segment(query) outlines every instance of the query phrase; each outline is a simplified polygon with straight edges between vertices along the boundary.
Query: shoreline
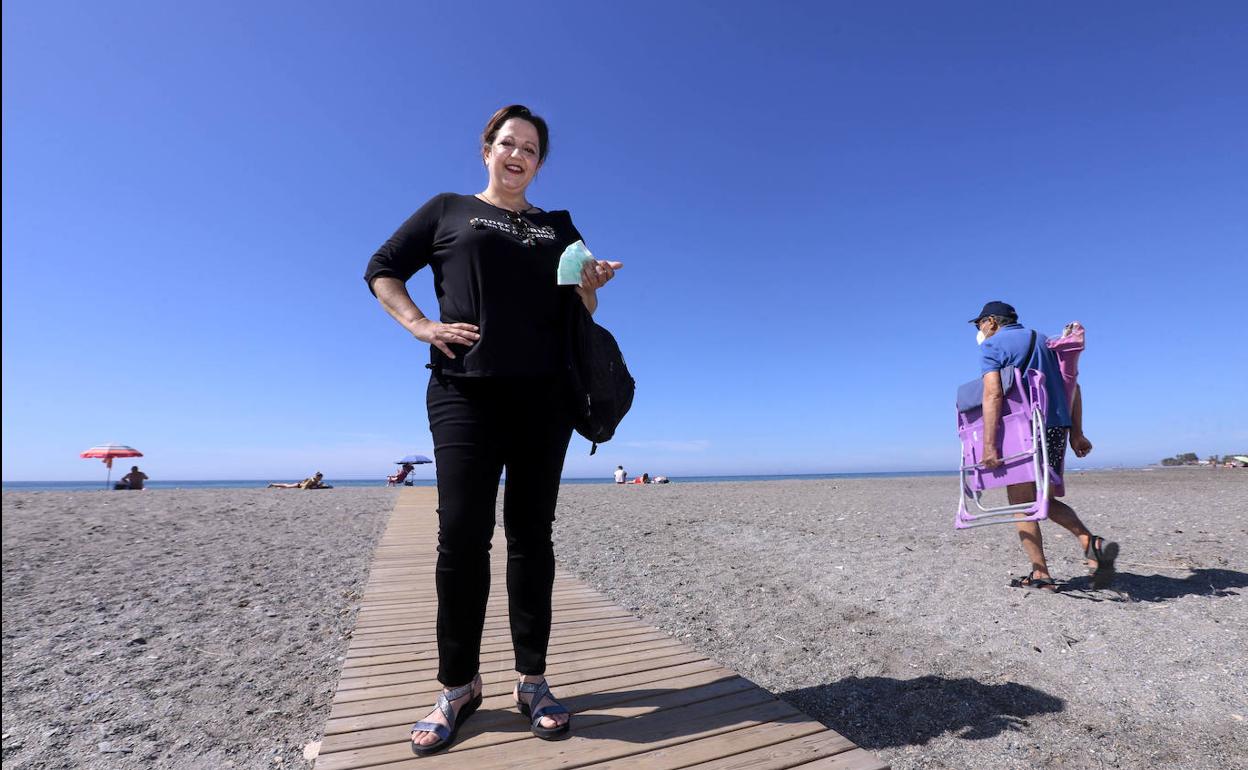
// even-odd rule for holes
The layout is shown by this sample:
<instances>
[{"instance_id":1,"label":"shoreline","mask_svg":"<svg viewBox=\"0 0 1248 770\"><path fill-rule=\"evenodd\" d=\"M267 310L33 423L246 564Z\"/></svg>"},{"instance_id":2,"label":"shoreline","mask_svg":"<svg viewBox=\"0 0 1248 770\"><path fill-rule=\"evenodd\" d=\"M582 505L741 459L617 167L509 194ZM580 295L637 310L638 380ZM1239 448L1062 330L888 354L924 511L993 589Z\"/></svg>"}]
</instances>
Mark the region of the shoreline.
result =
<instances>
[{"instance_id":1,"label":"shoreline","mask_svg":"<svg viewBox=\"0 0 1248 770\"><path fill-rule=\"evenodd\" d=\"M716 475L668 476L672 483L721 483L792 480L827 480L861 478L889 479L896 478L957 477L958 470L944 470L843 472L829 473ZM177 479L149 481L145 491L159 491L201 489L221 489L225 490L267 488L268 479ZM2 492L121 492L107 487L97 480L63 481L16 480L2 482ZM1208 466L1149 466L1067 467L1068 474L1142 472L1160 470L1214 470ZM326 478L327 482L336 488L357 489L395 489L387 486L384 479L342 479ZM586 485L610 485L614 483L610 477L570 477L561 479L561 485L577 486ZM412 486L427 487L436 486L436 479L417 479ZM1244 470L1248 469L1218 467L1217 470Z\"/></svg>"}]
</instances>

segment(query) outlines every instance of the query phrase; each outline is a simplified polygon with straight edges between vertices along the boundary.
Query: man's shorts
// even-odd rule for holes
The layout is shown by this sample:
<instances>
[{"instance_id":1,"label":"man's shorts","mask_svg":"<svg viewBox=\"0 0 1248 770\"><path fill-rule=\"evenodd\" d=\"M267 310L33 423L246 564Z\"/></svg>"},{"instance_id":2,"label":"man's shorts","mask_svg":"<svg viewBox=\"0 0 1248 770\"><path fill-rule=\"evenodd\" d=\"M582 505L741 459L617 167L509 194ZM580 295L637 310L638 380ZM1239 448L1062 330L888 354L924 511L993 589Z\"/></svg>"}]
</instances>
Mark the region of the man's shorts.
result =
<instances>
[{"instance_id":1,"label":"man's shorts","mask_svg":"<svg viewBox=\"0 0 1248 770\"><path fill-rule=\"evenodd\" d=\"M1064 456L1067 444L1068 428L1064 427L1046 428L1046 441L1049 465L1058 476L1062 476L1064 465Z\"/></svg>"}]
</instances>

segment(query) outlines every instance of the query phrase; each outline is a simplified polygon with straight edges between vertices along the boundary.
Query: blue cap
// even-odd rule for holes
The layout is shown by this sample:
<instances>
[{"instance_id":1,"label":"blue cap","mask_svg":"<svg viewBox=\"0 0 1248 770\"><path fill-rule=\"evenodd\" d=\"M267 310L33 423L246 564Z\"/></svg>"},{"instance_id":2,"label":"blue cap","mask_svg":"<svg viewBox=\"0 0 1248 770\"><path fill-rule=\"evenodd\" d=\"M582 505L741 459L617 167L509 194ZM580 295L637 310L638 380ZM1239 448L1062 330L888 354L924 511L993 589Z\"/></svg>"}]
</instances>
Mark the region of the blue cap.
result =
<instances>
[{"instance_id":1,"label":"blue cap","mask_svg":"<svg viewBox=\"0 0 1248 770\"><path fill-rule=\"evenodd\" d=\"M980 313L974 318L969 323L976 324L985 317L992 316L998 316L1012 318L1017 320L1018 315L1013 306L1001 301L989 301L983 307Z\"/></svg>"}]
</instances>

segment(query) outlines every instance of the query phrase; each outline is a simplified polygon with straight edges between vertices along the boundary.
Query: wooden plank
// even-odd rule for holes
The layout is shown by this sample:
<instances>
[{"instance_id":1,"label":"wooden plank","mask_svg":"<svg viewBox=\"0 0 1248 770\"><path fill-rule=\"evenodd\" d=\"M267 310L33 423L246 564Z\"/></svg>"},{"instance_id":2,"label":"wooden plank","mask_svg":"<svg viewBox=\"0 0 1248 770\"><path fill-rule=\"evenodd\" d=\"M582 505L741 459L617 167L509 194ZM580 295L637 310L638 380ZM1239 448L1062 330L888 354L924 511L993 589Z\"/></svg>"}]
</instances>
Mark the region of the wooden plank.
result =
<instances>
[{"instance_id":1,"label":"wooden plank","mask_svg":"<svg viewBox=\"0 0 1248 770\"><path fill-rule=\"evenodd\" d=\"M796 739L770 745L762 745L755 749L694 765L699 770L780 770L804 765L810 762L841 754L856 748L852 741L830 730L825 729Z\"/></svg>"},{"instance_id":2,"label":"wooden plank","mask_svg":"<svg viewBox=\"0 0 1248 770\"><path fill-rule=\"evenodd\" d=\"M580 744L574 753L587 764L636 751L639 742L651 742L654 733L685 730L673 725L693 721L700 725L718 714L738 708L760 706L774 700L770 695L739 678L731 678L700 686L668 691L643 703L635 701L599 710L579 709L574 718L576 726L573 737L559 742L540 741L529 734L523 718L511 711L512 730L490 729L485 719L479 725L474 716L455 745L439 756L438 767L460 766L470 761L475 770L506 766L518 756L514 751L486 750L504 744L526 741L522 750L525 761L537 767L554 767L557 759L570 744ZM358 750L333 753L317 759L317 770L335 770L406 761L414 757L405 737L401 742ZM620 723L628 723L632 740L620 739ZM670 712L656 718L663 711ZM590 698L605 697L596 694Z\"/></svg>"},{"instance_id":3,"label":"wooden plank","mask_svg":"<svg viewBox=\"0 0 1248 770\"><path fill-rule=\"evenodd\" d=\"M354 633L356 637L372 634L403 631L428 626L430 616L435 614L437 608L431 607L423 612L409 610L388 612L384 614L368 615L363 622L357 624ZM562 613L591 610L606 607L619 607L615 603L602 597L565 600L552 605ZM487 605L486 616L487 622L503 620L507 620L510 610L505 606L492 605Z\"/></svg>"},{"instance_id":4,"label":"wooden plank","mask_svg":"<svg viewBox=\"0 0 1248 770\"><path fill-rule=\"evenodd\" d=\"M626 652L604 657L601 651L594 649L578 651L557 656L548 656L547 662L552 678L555 670L562 670L561 664L575 661L604 662L617 661L622 664L638 663L654 657L688 650L678 640L663 639L654 642L629 647ZM384 681L366 686L339 689L332 702L338 703L396 696L410 692L414 686L426 684L433 678L437 668L437 660L431 660L428 665L418 676L411 674L401 674L376 678ZM481 657L481 676L498 672L510 672L514 670L514 654L510 650Z\"/></svg>"},{"instance_id":5,"label":"wooden plank","mask_svg":"<svg viewBox=\"0 0 1248 770\"><path fill-rule=\"evenodd\" d=\"M344 660L343 677L357 674L356 669L389 663L402 662L429 652L436 654L436 640L431 636L426 641L410 643L404 646L408 651L397 650L380 655L373 656L365 655L349 656ZM567 625L560 629L552 631L551 639L553 644L557 644L566 639L575 638L588 633L615 633L622 636L640 632L645 633L654 632L653 628L645 626L630 618L626 620L602 622L588 622ZM482 650L493 649L499 645L506 645L506 649L511 649L509 635L500 637L483 637Z\"/></svg>"},{"instance_id":6,"label":"wooden plank","mask_svg":"<svg viewBox=\"0 0 1248 770\"><path fill-rule=\"evenodd\" d=\"M371 650L402 645L422 643L424 640L436 638L436 624L431 624L428 628L416 629L406 633L353 639L348 649L347 657L357 657ZM566 613L557 613L552 623L552 627L589 621L600 621L617 620L632 617L623 610L616 608L604 608L592 610L577 611ZM491 622L487 620L483 629L483 638L510 638L510 625L505 619Z\"/></svg>"},{"instance_id":7,"label":"wooden plank","mask_svg":"<svg viewBox=\"0 0 1248 770\"><path fill-rule=\"evenodd\" d=\"M471 767L475 770L511 767L518 763L542 768L715 768L838 768L842 770L883 770L887 765L838 734L661 631L642 622L570 574L558 569L552 594L553 618L547 670L557 694L574 714L573 735L565 741L547 742L534 738L514 705L513 690L516 679L506 600L505 549L491 551L491 597L486 609L480 657L485 700L449 752L422 758L411 754L408 732L411 724L429 713L437 693L436 597L432 581L436 560L436 490L429 488L402 489L390 522L376 550L315 769Z\"/></svg>"},{"instance_id":8,"label":"wooden plank","mask_svg":"<svg viewBox=\"0 0 1248 770\"><path fill-rule=\"evenodd\" d=\"M559 686L561 696L570 707L581 707L592 694L600 696L592 702L599 708L645 697L662 685L664 689L711 683L724 679L725 671L706 660L652 672L631 673L604 679L595 679ZM426 716L432 707L433 697L432 692L421 707L367 716L359 720L353 731L327 735L321 749L322 754L343 750L400 742L407 739L407 731L410 725ZM499 687L490 689L479 714L473 717L474 730L484 732L493 724L514 719L515 709L512 696L513 679ZM651 685L643 690L636 689L642 685Z\"/></svg>"},{"instance_id":9,"label":"wooden plank","mask_svg":"<svg viewBox=\"0 0 1248 770\"><path fill-rule=\"evenodd\" d=\"M813 761L809 763L797 766L805 770L866 770L889 770L889 765L862 748L855 748L843 753Z\"/></svg>"},{"instance_id":10,"label":"wooden plank","mask_svg":"<svg viewBox=\"0 0 1248 770\"><path fill-rule=\"evenodd\" d=\"M646 659L642 662L634 661L621 663L617 661L604 667L603 663L610 663L612 659L597 660L568 663L559 669L559 679L564 680L573 675L589 676L599 678L641 670L653 670L705 659L700 653L685 649L674 654ZM397 701L414 699L418 702L432 703L438 689L435 682L428 682L428 694L410 695L378 699L374 701L355 701L332 704L330 718L400 708L409 704L393 705ZM482 677L509 679L512 675L510 670L483 673ZM551 673L552 681L556 675L553 669ZM420 692L412 688L413 693Z\"/></svg>"},{"instance_id":11,"label":"wooden plank","mask_svg":"<svg viewBox=\"0 0 1248 770\"><path fill-rule=\"evenodd\" d=\"M762 723L749 727L682 743L593 765L595 770L623 768L643 770L672 770L693 766L701 767L709 761L729 759L762 747L769 747L790 740L829 732L821 725L804 720L793 722L775 721ZM852 742L842 738L848 749L853 747Z\"/></svg>"},{"instance_id":12,"label":"wooden plank","mask_svg":"<svg viewBox=\"0 0 1248 770\"><path fill-rule=\"evenodd\" d=\"M432 671L436 670L436 650L431 650L427 656L404 663L372 668L381 670L370 670L362 675L342 678L338 692L348 691L364 687L397 684L403 682L419 682L430 677ZM644 644L666 643L672 647L681 647L680 643L658 631L648 636L632 637L604 647L602 639L592 639L573 645L551 645L548 651L548 664L553 665L567 660L586 659L595 660L605 655L622 652L626 649L632 651ZM514 658L510 647L501 644L493 646L497 649L482 650L483 671L485 660L507 663ZM646 649L661 650L659 645Z\"/></svg>"},{"instance_id":13,"label":"wooden plank","mask_svg":"<svg viewBox=\"0 0 1248 770\"><path fill-rule=\"evenodd\" d=\"M631 644L669 638L666 633L655 630L648 630L643 627L570 636L552 637L548 650L548 655L592 649L606 650ZM400 673L424 668L423 661L437 658L436 645L431 644L425 651L398 662L367 666L358 666L343 669L340 684L341 689L355 687L355 680L382 675ZM483 656L498 652L506 653L511 651L510 641L500 641L483 645L481 649Z\"/></svg>"},{"instance_id":14,"label":"wooden plank","mask_svg":"<svg viewBox=\"0 0 1248 770\"><path fill-rule=\"evenodd\" d=\"M654 684L653 690L663 682L681 682L682 686L701 679L692 679L694 675L707 677L704 681L717 681L724 678L725 671L708 660L691 660L640 672L620 672L579 680L566 680L560 691L565 687L583 693L608 693L617 682L630 681L640 684ZM426 694L391 700L393 708L331 718L326 724L326 736L404 723L410 724L429 714L436 694L431 691ZM515 683L510 679L502 687L502 692Z\"/></svg>"},{"instance_id":15,"label":"wooden plank","mask_svg":"<svg viewBox=\"0 0 1248 770\"><path fill-rule=\"evenodd\" d=\"M378 662L386 662L375 658L383 658L411 651L420 651L429 648L434 642L428 641L372 650L362 649L358 651L353 651L349 648L344 660L344 668L356 665L368 665ZM615 626L623 620L622 618L584 620L567 624L564 630L574 631ZM484 634L482 643L487 643L493 640L510 639L510 634L505 630ZM554 634L552 629L552 638Z\"/></svg>"},{"instance_id":16,"label":"wooden plank","mask_svg":"<svg viewBox=\"0 0 1248 770\"><path fill-rule=\"evenodd\" d=\"M380 647L392 647L398 645L436 645L436 629L429 629L420 631L363 637L353 641L350 650L356 653ZM500 644L510 639L510 629L506 627L488 629L482 636L482 644ZM579 628L583 630L599 628L595 626L584 627L570 626L572 632ZM610 644L610 636L603 638L604 644ZM667 639L673 638L662 634Z\"/></svg>"}]
</instances>

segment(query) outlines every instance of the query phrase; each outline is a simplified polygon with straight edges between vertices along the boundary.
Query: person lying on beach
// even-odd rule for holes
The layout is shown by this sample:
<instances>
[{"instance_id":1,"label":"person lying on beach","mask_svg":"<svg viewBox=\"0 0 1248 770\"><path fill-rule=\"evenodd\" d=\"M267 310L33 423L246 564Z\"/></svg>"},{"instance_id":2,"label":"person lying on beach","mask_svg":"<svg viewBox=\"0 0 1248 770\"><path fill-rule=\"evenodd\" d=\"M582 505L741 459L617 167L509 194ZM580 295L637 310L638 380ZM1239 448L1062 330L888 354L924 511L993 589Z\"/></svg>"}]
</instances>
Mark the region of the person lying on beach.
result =
<instances>
[{"instance_id":1,"label":"person lying on beach","mask_svg":"<svg viewBox=\"0 0 1248 770\"><path fill-rule=\"evenodd\" d=\"M1091 452L1092 444L1083 433L1081 391L1076 387L1069 405L1056 356L1038 332L1033 346L1032 332L1018 323L1018 315L1010 304L991 300L971 322L978 328L977 340L981 347L981 369L983 380L983 415L984 433L982 466L989 469L1003 466L997 446L1004 397L1001 375L1002 368L1013 365L1019 372L1036 368L1044 374L1048 399L1048 412L1045 416L1049 462L1059 477L1062 473L1067 442L1079 458ZM1049 518L1076 536L1093 574L1093 586L1103 587L1112 581L1118 544L1092 534L1070 506L1056 499L1051 490ZM1019 587L1059 590L1049 571L1038 521L1016 523L1023 549L1031 562L1031 570L1027 576L1014 582ZM1010 504L1035 501L1035 488L1029 483L1009 485L1006 489Z\"/></svg>"},{"instance_id":2,"label":"person lying on beach","mask_svg":"<svg viewBox=\"0 0 1248 770\"><path fill-rule=\"evenodd\" d=\"M144 489L144 483L149 477L140 471L138 466L132 466L131 471L120 479L113 489L122 490L140 490Z\"/></svg>"},{"instance_id":3,"label":"person lying on beach","mask_svg":"<svg viewBox=\"0 0 1248 770\"><path fill-rule=\"evenodd\" d=\"M308 489L329 489L333 487L322 482L323 474L318 471L312 476L296 483L280 483L274 482L269 484L267 488Z\"/></svg>"}]
</instances>

